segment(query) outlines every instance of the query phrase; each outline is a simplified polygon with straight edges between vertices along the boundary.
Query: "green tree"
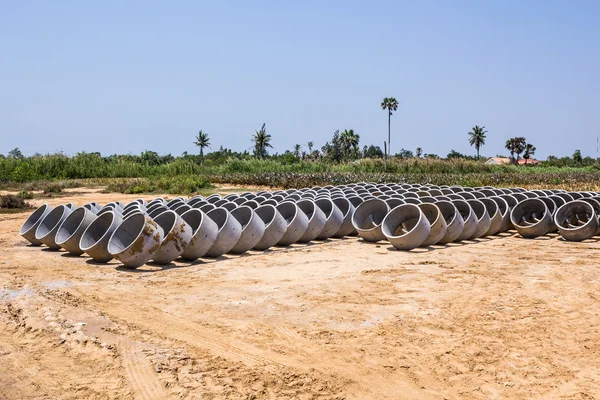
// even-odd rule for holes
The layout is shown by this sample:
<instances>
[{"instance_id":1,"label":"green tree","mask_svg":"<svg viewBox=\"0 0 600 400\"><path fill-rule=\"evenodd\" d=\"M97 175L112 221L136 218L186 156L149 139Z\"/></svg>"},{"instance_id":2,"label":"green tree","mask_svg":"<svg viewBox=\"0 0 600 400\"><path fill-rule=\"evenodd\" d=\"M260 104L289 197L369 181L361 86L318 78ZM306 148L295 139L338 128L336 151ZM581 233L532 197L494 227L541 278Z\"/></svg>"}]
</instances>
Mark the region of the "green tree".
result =
<instances>
[{"instance_id":1,"label":"green tree","mask_svg":"<svg viewBox=\"0 0 600 400\"><path fill-rule=\"evenodd\" d=\"M325 143L321 150L325 158L331 162L339 163L343 160L344 152L344 147L343 140L338 129L333 134L331 141Z\"/></svg>"},{"instance_id":2,"label":"green tree","mask_svg":"<svg viewBox=\"0 0 600 400\"><path fill-rule=\"evenodd\" d=\"M418 147L417 148L415 153L417 158L420 158L422 155L422 148Z\"/></svg>"},{"instance_id":3,"label":"green tree","mask_svg":"<svg viewBox=\"0 0 600 400\"><path fill-rule=\"evenodd\" d=\"M253 135L252 140L254 143L254 155L259 158L266 158L268 155L267 148L272 148L272 145L270 143L272 138L271 135L266 132L266 123L263 123L262 128Z\"/></svg>"},{"instance_id":4,"label":"green tree","mask_svg":"<svg viewBox=\"0 0 600 400\"><path fill-rule=\"evenodd\" d=\"M519 157L521 153L525 152L526 139L523 137L517 137L506 140L505 147L510 152L512 161L516 164L518 164Z\"/></svg>"},{"instance_id":5,"label":"green tree","mask_svg":"<svg viewBox=\"0 0 600 400\"><path fill-rule=\"evenodd\" d=\"M409 150L402 148L399 153L398 153L394 156L402 159L413 158L414 156L413 152Z\"/></svg>"},{"instance_id":6,"label":"green tree","mask_svg":"<svg viewBox=\"0 0 600 400\"><path fill-rule=\"evenodd\" d=\"M486 134L485 127L476 125L472 129L469 133L469 142L471 146L475 146L477 153L477 159L481 158L480 157L480 147L485 145Z\"/></svg>"},{"instance_id":7,"label":"green tree","mask_svg":"<svg viewBox=\"0 0 600 400\"><path fill-rule=\"evenodd\" d=\"M527 143L525 146L525 152L523 156L523 157L526 161L525 160L526 165L528 161L531 157L531 156L535 154L536 148L536 147L531 144Z\"/></svg>"},{"instance_id":8,"label":"green tree","mask_svg":"<svg viewBox=\"0 0 600 400\"><path fill-rule=\"evenodd\" d=\"M574 153L572 157L574 162L578 164L582 164L583 159L582 158L581 152L578 148Z\"/></svg>"},{"instance_id":9,"label":"green tree","mask_svg":"<svg viewBox=\"0 0 600 400\"><path fill-rule=\"evenodd\" d=\"M13 149L8 152L8 157L11 158L23 158L23 155L20 149L18 147Z\"/></svg>"},{"instance_id":10,"label":"green tree","mask_svg":"<svg viewBox=\"0 0 600 400\"><path fill-rule=\"evenodd\" d=\"M296 158L300 158L301 149L301 145L299 144L295 144L293 153Z\"/></svg>"},{"instance_id":11,"label":"green tree","mask_svg":"<svg viewBox=\"0 0 600 400\"><path fill-rule=\"evenodd\" d=\"M312 148L314 147L314 143L311 141L310 140L307 144L309 154L313 153L312 152Z\"/></svg>"},{"instance_id":12,"label":"green tree","mask_svg":"<svg viewBox=\"0 0 600 400\"><path fill-rule=\"evenodd\" d=\"M388 157L391 153L391 121L392 111L396 111L398 107L398 101L393 97L387 97L383 99L381 105L382 109L388 111L388 130L387 153Z\"/></svg>"},{"instance_id":13,"label":"green tree","mask_svg":"<svg viewBox=\"0 0 600 400\"><path fill-rule=\"evenodd\" d=\"M196 136L194 144L199 147L201 161L201 165L203 165L204 161L204 148L209 147L210 147L210 140L207 134L201 130L200 130L197 136Z\"/></svg>"},{"instance_id":14,"label":"green tree","mask_svg":"<svg viewBox=\"0 0 600 400\"><path fill-rule=\"evenodd\" d=\"M345 130L340 136L342 144L343 150L344 155L346 159L356 158L358 156L358 152L360 136L354 133L353 129Z\"/></svg>"}]
</instances>

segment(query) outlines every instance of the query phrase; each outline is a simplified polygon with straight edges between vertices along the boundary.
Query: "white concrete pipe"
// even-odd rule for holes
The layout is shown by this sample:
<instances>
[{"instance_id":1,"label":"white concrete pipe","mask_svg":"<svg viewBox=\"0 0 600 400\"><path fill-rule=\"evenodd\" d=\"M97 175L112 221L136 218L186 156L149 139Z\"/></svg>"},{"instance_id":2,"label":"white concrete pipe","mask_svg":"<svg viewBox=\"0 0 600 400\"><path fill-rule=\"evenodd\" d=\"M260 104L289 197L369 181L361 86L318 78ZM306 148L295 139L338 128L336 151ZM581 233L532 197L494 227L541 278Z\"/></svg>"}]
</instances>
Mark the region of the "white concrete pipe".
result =
<instances>
[{"instance_id":1,"label":"white concrete pipe","mask_svg":"<svg viewBox=\"0 0 600 400\"><path fill-rule=\"evenodd\" d=\"M277 210L282 216L286 220L287 226L286 232L277 245L287 246L297 242L305 233L308 227L308 218L300 208L293 202L284 201L276 207Z\"/></svg>"},{"instance_id":2,"label":"white concrete pipe","mask_svg":"<svg viewBox=\"0 0 600 400\"><path fill-rule=\"evenodd\" d=\"M545 203L538 198L531 198L521 201L511 212L511 221L515 228L522 237L527 238L533 238L545 235L549 232L552 226L552 217Z\"/></svg>"},{"instance_id":3,"label":"white concrete pipe","mask_svg":"<svg viewBox=\"0 0 600 400\"><path fill-rule=\"evenodd\" d=\"M477 227L472 235L469 239L474 239L482 237L489 229L491 225L491 219L484 204L480 200L476 199L467 200L477 218Z\"/></svg>"},{"instance_id":4,"label":"white concrete pipe","mask_svg":"<svg viewBox=\"0 0 600 400\"><path fill-rule=\"evenodd\" d=\"M41 246L43 243L39 240L35 238L35 234L38 227L45 217L52 211L52 207L47 204L43 204L30 215L21 227L19 233L22 237L29 241L31 245L36 246Z\"/></svg>"},{"instance_id":5,"label":"white concrete pipe","mask_svg":"<svg viewBox=\"0 0 600 400\"><path fill-rule=\"evenodd\" d=\"M64 205L59 205L50 211L43 219L36 229L35 238L53 250L58 250L61 248L56 242L56 235L59 228L62 223L72 211L70 208Z\"/></svg>"},{"instance_id":6,"label":"white concrete pipe","mask_svg":"<svg viewBox=\"0 0 600 400\"><path fill-rule=\"evenodd\" d=\"M424 203L417 205L421 210L423 214L429 222L430 228L429 234L420 246L426 247L437 244L445 235L447 231L447 224L443 214L436 204L430 203Z\"/></svg>"},{"instance_id":7,"label":"white concrete pipe","mask_svg":"<svg viewBox=\"0 0 600 400\"><path fill-rule=\"evenodd\" d=\"M265 225L265 231L262 238L254 247L255 250L265 250L277 244L284 236L287 230L287 222L279 212L274 205L262 205L254 211L261 219Z\"/></svg>"},{"instance_id":8,"label":"white concrete pipe","mask_svg":"<svg viewBox=\"0 0 600 400\"><path fill-rule=\"evenodd\" d=\"M185 250L191 241L193 233L192 229L179 214L172 210L163 212L153 220L162 228L163 234L163 239L158 250L153 256L152 261L158 264L168 264L178 258Z\"/></svg>"},{"instance_id":9,"label":"white concrete pipe","mask_svg":"<svg viewBox=\"0 0 600 400\"><path fill-rule=\"evenodd\" d=\"M230 253L237 254L242 254L255 247L261 240L265 232L265 225L261 218L257 215L253 209L245 206L241 206L232 211L231 214L240 224L242 229L240 237L234 247L230 251Z\"/></svg>"},{"instance_id":10,"label":"white concrete pipe","mask_svg":"<svg viewBox=\"0 0 600 400\"><path fill-rule=\"evenodd\" d=\"M84 253L80 246L80 240L88 226L96 219L96 215L91 211L84 207L80 207L70 213L62 223L57 232L56 239L56 244L74 255L80 255Z\"/></svg>"},{"instance_id":11,"label":"white concrete pipe","mask_svg":"<svg viewBox=\"0 0 600 400\"><path fill-rule=\"evenodd\" d=\"M215 258L219 257L228 252L236 245L241 235L242 228L239 222L233 217L229 211L223 208L217 208L207 213L207 216L213 220L217 225L218 229L218 233L216 241L206 254L206 256Z\"/></svg>"},{"instance_id":12,"label":"white concrete pipe","mask_svg":"<svg viewBox=\"0 0 600 400\"><path fill-rule=\"evenodd\" d=\"M390 211L385 217L382 223L382 231L384 235L396 250L411 250L422 245L429 235L430 231L430 224L418 205L406 204L397 207Z\"/></svg>"},{"instance_id":13,"label":"white concrete pipe","mask_svg":"<svg viewBox=\"0 0 600 400\"><path fill-rule=\"evenodd\" d=\"M216 223L204 213L197 209L192 209L181 215L181 218L189 225L192 230L192 237L188 245L181 255L181 258L187 261L193 261L206 255L217 239L219 229Z\"/></svg>"},{"instance_id":14,"label":"white concrete pipe","mask_svg":"<svg viewBox=\"0 0 600 400\"><path fill-rule=\"evenodd\" d=\"M151 218L140 213L135 213L121 223L109 238L108 251L113 257L121 262L128 268L136 268L142 266L154 257L162 242L164 235L162 230Z\"/></svg>"},{"instance_id":15,"label":"white concrete pipe","mask_svg":"<svg viewBox=\"0 0 600 400\"><path fill-rule=\"evenodd\" d=\"M440 200L435 203L445 219L447 228L445 234L438 242L438 244L443 245L456 241L463 231L464 227L464 220L452 202L445 200Z\"/></svg>"},{"instance_id":16,"label":"white concrete pipe","mask_svg":"<svg viewBox=\"0 0 600 400\"><path fill-rule=\"evenodd\" d=\"M298 240L299 243L304 243L312 241L316 239L318 235L322 232L326 224L326 214L315 204L313 200L307 198L299 200L296 204L299 209L308 217L308 225L306 231Z\"/></svg>"}]
</instances>

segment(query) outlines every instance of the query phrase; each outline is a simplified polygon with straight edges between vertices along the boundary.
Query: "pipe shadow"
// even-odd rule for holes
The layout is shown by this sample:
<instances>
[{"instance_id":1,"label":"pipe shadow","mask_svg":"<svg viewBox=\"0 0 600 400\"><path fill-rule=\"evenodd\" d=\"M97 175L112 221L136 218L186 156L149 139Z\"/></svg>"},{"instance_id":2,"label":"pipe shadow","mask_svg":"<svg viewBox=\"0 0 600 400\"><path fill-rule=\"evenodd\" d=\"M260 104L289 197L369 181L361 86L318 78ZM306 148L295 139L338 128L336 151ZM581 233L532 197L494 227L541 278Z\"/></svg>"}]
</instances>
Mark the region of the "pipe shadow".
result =
<instances>
[{"instance_id":1,"label":"pipe shadow","mask_svg":"<svg viewBox=\"0 0 600 400\"><path fill-rule=\"evenodd\" d=\"M74 254L67 252L62 254L61 253L61 257L70 258L81 258L82 256L83 255Z\"/></svg>"},{"instance_id":2,"label":"pipe shadow","mask_svg":"<svg viewBox=\"0 0 600 400\"><path fill-rule=\"evenodd\" d=\"M105 266L109 265L109 263L113 260L111 260L107 262L100 262L93 260L95 259L89 258L91 259L85 260L86 264L94 266Z\"/></svg>"},{"instance_id":3,"label":"pipe shadow","mask_svg":"<svg viewBox=\"0 0 600 400\"><path fill-rule=\"evenodd\" d=\"M52 249L47 247L40 250L43 252L58 253L62 250L60 249Z\"/></svg>"}]
</instances>

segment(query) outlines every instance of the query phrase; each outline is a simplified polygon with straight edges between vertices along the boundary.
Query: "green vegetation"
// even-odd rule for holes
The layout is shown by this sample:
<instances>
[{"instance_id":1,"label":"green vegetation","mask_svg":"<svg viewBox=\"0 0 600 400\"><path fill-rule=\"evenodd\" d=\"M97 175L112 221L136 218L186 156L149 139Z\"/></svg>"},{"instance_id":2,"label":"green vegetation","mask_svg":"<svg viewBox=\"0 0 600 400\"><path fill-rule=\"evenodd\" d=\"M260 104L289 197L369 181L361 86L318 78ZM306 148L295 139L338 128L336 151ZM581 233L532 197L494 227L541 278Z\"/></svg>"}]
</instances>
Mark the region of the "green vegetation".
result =
<instances>
[{"instance_id":1,"label":"green vegetation","mask_svg":"<svg viewBox=\"0 0 600 400\"><path fill-rule=\"evenodd\" d=\"M156 179L145 178L123 179L111 182L107 186L105 191L110 192L116 192L128 194L153 193L184 194L188 195L200 192L203 189L211 187L210 183L206 178L194 176L181 176L177 177L163 177Z\"/></svg>"},{"instance_id":2,"label":"green vegetation","mask_svg":"<svg viewBox=\"0 0 600 400\"><path fill-rule=\"evenodd\" d=\"M485 145L486 133L484 126L480 127L476 124L469 133L469 143L471 146L475 146L477 153L477 159L481 158L480 157L480 147Z\"/></svg>"},{"instance_id":3,"label":"green vegetation","mask_svg":"<svg viewBox=\"0 0 600 400\"><path fill-rule=\"evenodd\" d=\"M198 147L199 147L201 163L202 166L204 163L204 149L208 147L209 149L210 147L210 140L207 133L206 135L201 129L196 137L196 141L193 143Z\"/></svg>"}]
</instances>

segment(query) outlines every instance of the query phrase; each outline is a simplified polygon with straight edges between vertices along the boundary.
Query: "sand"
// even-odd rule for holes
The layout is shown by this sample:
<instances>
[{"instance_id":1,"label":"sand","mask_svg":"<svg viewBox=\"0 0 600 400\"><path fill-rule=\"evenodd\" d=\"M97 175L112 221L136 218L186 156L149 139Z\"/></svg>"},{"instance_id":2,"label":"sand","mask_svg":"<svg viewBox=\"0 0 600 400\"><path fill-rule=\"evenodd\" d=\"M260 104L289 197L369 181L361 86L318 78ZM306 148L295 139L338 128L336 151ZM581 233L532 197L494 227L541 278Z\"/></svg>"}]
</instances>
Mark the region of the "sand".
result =
<instances>
[{"instance_id":1,"label":"sand","mask_svg":"<svg viewBox=\"0 0 600 400\"><path fill-rule=\"evenodd\" d=\"M17 233L27 214L0 214L0 399L443 399L546 398L591 399L600 395L600 269L597 262L600 247L596 239L568 244L555 235L534 240L521 239L512 232L498 237L405 252L393 251L388 243L368 244L355 237L234 256L126 270L115 261L97 265L89 259L29 246ZM138 197L76 190L87 193L48 200L52 203L124 200Z\"/></svg>"}]
</instances>

